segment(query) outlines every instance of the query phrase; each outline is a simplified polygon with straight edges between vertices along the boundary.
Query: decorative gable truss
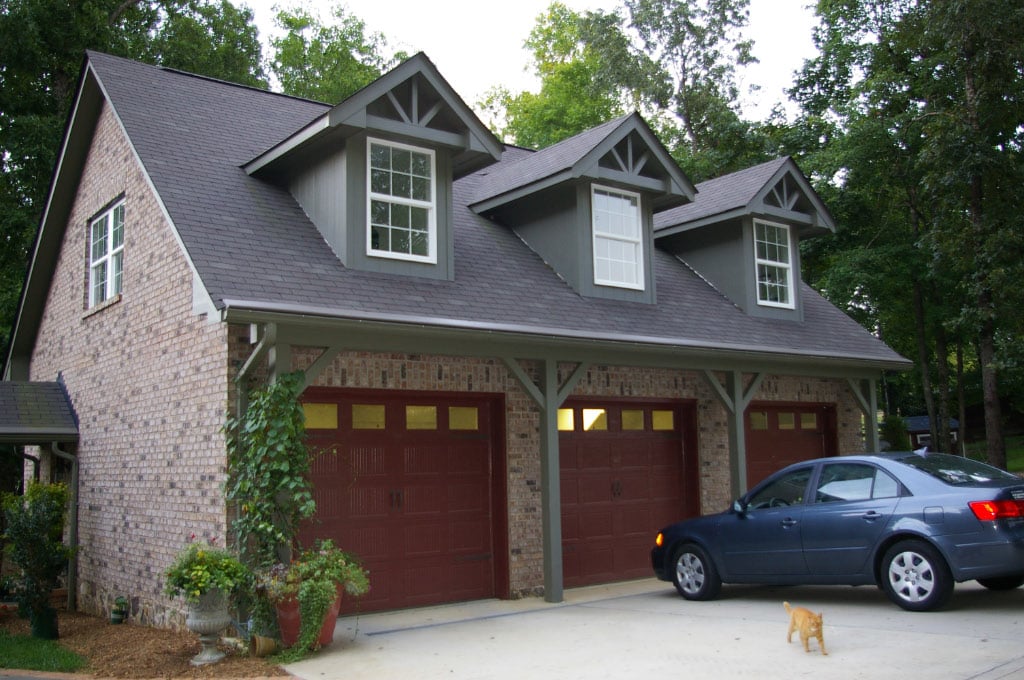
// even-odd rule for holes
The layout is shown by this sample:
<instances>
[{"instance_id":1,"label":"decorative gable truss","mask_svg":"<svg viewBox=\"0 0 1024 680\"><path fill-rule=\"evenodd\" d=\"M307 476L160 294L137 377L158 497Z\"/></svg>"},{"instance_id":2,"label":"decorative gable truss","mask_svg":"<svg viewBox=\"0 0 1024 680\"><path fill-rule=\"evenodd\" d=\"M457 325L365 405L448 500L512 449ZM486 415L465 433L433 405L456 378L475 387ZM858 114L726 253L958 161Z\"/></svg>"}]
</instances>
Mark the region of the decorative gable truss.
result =
<instances>
[{"instance_id":1,"label":"decorative gable truss","mask_svg":"<svg viewBox=\"0 0 1024 680\"><path fill-rule=\"evenodd\" d=\"M819 235L829 231L835 231L835 224L827 208L801 172L787 163L771 179L755 197L752 209L756 212L760 202L760 210L763 214L796 223L801 237Z\"/></svg>"}]
</instances>

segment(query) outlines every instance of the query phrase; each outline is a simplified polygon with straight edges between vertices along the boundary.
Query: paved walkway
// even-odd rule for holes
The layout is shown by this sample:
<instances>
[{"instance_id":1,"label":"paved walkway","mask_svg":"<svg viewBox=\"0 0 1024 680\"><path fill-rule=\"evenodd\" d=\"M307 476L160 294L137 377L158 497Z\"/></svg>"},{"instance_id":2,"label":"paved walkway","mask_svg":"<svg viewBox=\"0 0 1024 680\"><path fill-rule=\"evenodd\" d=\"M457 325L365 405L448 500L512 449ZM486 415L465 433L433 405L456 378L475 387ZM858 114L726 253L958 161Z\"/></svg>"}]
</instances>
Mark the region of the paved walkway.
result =
<instances>
[{"instance_id":1,"label":"paved walkway","mask_svg":"<svg viewBox=\"0 0 1024 680\"><path fill-rule=\"evenodd\" d=\"M799 678L822 680L909 678L916 680L1003 680L1024 678L1024 588L1006 594L987 591L973 583L958 586L948 609L933 613L908 613L894 606L876 588L761 587L725 586L720 600L700 604L679 598L669 584L648 580L567 591L565 603L551 604L538 600L486 601L339 619L334 642L313 658L288 666L289 671L303 680L474 679L533 679L660 678L788 680ZM827 656L821 655L812 639L810 655L804 652L795 634L793 644L786 644L788 618L782 606L783 599L824 613Z\"/></svg>"}]
</instances>

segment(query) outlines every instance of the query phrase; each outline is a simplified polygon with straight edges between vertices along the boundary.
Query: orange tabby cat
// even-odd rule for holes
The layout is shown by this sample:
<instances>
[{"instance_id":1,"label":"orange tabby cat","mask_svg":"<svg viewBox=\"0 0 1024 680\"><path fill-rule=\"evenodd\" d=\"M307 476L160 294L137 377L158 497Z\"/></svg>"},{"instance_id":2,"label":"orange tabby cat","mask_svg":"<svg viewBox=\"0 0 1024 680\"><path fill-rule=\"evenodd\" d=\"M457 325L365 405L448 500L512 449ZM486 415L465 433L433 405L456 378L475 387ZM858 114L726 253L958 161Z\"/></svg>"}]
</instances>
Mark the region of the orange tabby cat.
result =
<instances>
[{"instance_id":1,"label":"orange tabby cat","mask_svg":"<svg viewBox=\"0 0 1024 680\"><path fill-rule=\"evenodd\" d=\"M787 642L791 642L792 633L797 630L806 652L810 652L808 640L813 637L817 638L819 646L823 655L827 655L823 637L823 617L821 613L816 614L803 607L791 607L788 602L784 602L784 607L790 615L790 623L787 635Z\"/></svg>"}]
</instances>

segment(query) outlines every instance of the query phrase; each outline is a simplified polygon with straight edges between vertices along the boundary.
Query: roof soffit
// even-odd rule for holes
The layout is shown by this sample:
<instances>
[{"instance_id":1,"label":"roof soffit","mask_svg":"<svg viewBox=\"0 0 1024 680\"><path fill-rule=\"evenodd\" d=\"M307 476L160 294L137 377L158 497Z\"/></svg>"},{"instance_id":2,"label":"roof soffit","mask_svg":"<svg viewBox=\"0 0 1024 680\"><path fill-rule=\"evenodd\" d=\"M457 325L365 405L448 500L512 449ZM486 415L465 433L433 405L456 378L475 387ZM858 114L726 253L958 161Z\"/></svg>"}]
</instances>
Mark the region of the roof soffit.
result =
<instances>
[{"instance_id":1,"label":"roof soffit","mask_svg":"<svg viewBox=\"0 0 1024 680\"><path fill-rule=\"evenodd\" d=\"M455 176L459 177L500 159L503 145L476 116L423 53L419 53L329 110L323 116L247 164L245 170L253 175L270 166L287 165L291 156L307 154L312 147L323 144L329 149L335 146L327 141L334 137L347 137L362 131L395 135L421 141L431 146L451 149L454 153Z\"/></svg>"}]
</instances>

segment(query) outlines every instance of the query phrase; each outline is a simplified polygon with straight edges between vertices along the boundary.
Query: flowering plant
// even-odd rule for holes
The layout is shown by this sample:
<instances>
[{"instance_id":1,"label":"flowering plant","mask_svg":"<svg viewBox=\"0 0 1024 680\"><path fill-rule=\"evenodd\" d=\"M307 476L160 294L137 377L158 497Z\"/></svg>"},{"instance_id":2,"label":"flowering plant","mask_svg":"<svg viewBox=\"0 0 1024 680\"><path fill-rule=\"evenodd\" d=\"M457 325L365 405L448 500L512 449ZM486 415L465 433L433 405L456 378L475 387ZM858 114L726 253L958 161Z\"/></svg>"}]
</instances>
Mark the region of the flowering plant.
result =
<instances>
[{"instance_id":1,"label":"flowering plant","mask_svg":"<svg viewBox=\"0 0 1024 680\"><path fill-rule=\"evenodd\" d=\"M164 593L170 597L184 596L187 601L193 603L198 602L202 595L215 589L229 594L244 584L249 574L245 566L229 551L200 541L191 543L179 552L174 562L165 572L166 581Z\"/></svg>"},{"instance_id":2,"label":"flowering plant","mask_svg":"<svg viewBox=\"0 0 1024 680\"><path fill-rule=\"evenodd\" d=\"M260 584L272 601L278 601L294 595L298 595L303 584L311 582L323 582L342 586L349 595L358 596L366 593L369 589L368 573L352 555L335 546L332 540L327 539L319 541L311 548L304 550L288 565L277 563L260 576Z\"/></svg>"}]
</instances>

